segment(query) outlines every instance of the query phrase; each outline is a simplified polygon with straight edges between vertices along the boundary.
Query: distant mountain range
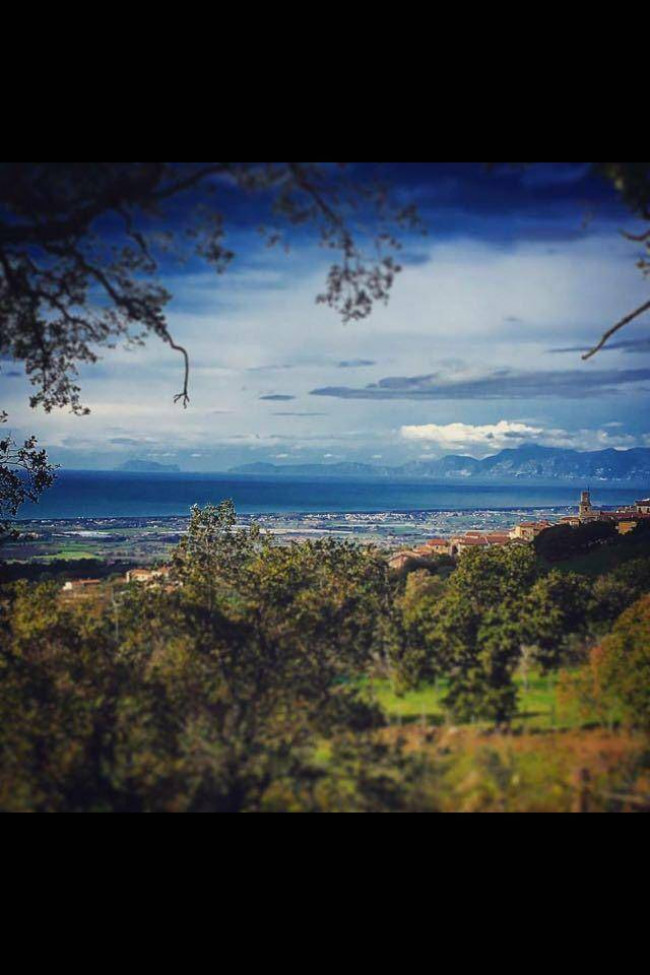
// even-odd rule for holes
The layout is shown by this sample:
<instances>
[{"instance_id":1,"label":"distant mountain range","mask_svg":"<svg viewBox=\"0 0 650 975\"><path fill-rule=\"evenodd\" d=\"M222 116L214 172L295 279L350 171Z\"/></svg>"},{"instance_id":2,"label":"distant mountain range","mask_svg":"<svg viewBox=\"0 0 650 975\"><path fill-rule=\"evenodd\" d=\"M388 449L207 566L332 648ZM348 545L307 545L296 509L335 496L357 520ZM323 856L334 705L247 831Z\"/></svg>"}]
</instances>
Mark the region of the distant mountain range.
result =
<instances>
[{"instance_id":1,"label":"distant mountain range","mask_svg":"<svg viewBox=\"0 0 650 975\"><path fill-rule=\"evenodd\" d=\"M133 472L180 472L180 466L172 464L163 464L153 461L133 459L127 461L115 468L115 470Z\"/></svg>"},{"instance_id":2,"label":"distant mountain range","mask_svg":"<svg viewBox=\"0 0 650 975\"><path fill-rule=\"evenodd\" d=\"M627 450L606 449L589 452L528 444L506 449L480 460L464 455L448 455L437 460L410 462L400 466L378 466L352 462L325 464L277 465L261 462L241 465L230 469L230 473L262 476L335 478L344 477L395 479L428 479L462 481L496 481L510 483L514 481L563 481L587 483L610 482L650 487L650 448L634 448Z\"/></svg>"}]
</instances>

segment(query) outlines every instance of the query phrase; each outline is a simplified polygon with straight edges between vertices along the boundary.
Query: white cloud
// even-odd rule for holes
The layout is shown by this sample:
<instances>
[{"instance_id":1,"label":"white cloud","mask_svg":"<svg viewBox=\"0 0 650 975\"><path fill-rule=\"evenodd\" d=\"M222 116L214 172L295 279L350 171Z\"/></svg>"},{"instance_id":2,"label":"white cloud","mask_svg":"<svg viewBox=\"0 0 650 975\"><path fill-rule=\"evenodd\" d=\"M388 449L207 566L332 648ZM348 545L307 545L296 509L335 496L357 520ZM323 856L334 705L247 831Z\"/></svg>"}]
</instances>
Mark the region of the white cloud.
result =
<instances>
[{"instance_id":1,"label":"white cloud","mask_svg":"<svg viewBox=\"0 0 650 975\"><path fill-rule=\"evenodd\" d=\"M457 451L468 451L475 456L484 456L507 447L514 447L531 442L547 446L563 447L581 450L594 450L606 448L625 448L650 444L650 434L642 434L638 437L622 433L612 433L605 429L582 429L571 431L559 428L547 428L517 421L501 420L494 424L476 425L457 422L445 424L404 425L399 431L404 440L433 443L438 449Z\"/></svg>"},{"instance_id":2,"label":"white cloud","mask_svg":"<svg viewBox=\"0 0 650 975\"><path fill-rule=\"evenodd\" d=\"M497 449L527 440L537 439L544 432L541 428L518 422L502 420L495 424L475 425L457 422L441 425L437 424L407 425L401 427L401 436L408 440L431 441L443 447L454 448L473 447Z\"/></svg>"}]
</instances>

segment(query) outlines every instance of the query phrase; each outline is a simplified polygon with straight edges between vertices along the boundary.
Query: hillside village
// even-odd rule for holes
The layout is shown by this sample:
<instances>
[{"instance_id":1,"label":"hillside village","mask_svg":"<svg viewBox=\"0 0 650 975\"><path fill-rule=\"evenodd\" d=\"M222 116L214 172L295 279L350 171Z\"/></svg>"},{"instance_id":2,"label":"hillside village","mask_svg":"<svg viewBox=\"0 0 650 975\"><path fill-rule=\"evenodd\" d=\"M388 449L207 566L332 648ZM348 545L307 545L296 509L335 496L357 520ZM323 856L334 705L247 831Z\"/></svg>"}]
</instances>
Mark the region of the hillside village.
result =
<instances>
[{"instance_id":1,"label":"hillside village","mask_svg":"<svg viewBox=\"0 0 650 975\"><path fill-rule=\"evenodd\" d=\"M399 571L410 563L424 560L437 556L457 557L468 549L515 544L529 544L544 531L557 525L567 525L575 527L591 522L613 523L620 534L627 534L641 521L650 519L650 498L641 499L630 506L611 510L598 509L592 505L590 491L586 490L581 493L577 514L564 516L557 521L543 520L520 522L507 530L495 531L471 530L446 537L433 537L420 546L403 549L390 556L388 561L390 568ZM155 567L137 567L125 572L122 582L127 585L164 586L168 588L174 585L170 578L170 566L163 565ZM92 593L103 581L96 578L82 578L65 581L61 591L69 598Z\"/></svg>"},{"instance_id":2,"label":"hillside village","mask_svg":"<svg viewBox=\"0 0 650 975\"><path fill-rule=\"evenodd\" d=\"M591 522L613 523L620 534L626 534L634 529L639 521L650 519L650 497L637 501L632 506L611 510L603 510L594 507L591 502L590 490L586 490L581 493L577 514L564 516L557 521L544 520L523 522L515 525L508 531L485 532L473 530L446 538L433 538L420 546L400 551L393 555L389 561L390 567L398 571L410 562L425 559L435 555L457 556L467 549L499 545L529 543L544 531L554 526L563 524L575 527Z\"/></svg>"}]
</instances>

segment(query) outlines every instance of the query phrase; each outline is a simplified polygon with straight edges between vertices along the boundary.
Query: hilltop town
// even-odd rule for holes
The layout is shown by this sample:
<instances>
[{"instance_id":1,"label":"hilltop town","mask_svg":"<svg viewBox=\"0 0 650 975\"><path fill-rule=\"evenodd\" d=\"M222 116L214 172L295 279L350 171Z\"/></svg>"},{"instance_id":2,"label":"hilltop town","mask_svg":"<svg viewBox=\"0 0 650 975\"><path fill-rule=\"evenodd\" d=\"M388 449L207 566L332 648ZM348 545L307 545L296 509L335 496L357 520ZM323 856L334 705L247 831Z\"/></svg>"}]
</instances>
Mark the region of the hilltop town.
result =
<instances>
[{"instance_id":1,"label":"hilltop town","mask_svg":"<svg viewBox=\"0 0 650 975\"><path fill-rule=\"evenodd\" d=\"M613 525L621 535L631 532L639 522L650 518L650 498L641 499L630 506L611 510L598 509L592 505L589 489L582 491L576 514L564 516L555 521L545 520L520 522L506 531L484 531L472 530L448 537L438 537L430 539L420 546L399 551L390 557L389 563L392 568L399 570L414 560L418 561L439 555L455 557L468 549L499 545L530 543L543 532L557 525L566 525L572 527L597 522Z\"/></svg>"}]
</instances>

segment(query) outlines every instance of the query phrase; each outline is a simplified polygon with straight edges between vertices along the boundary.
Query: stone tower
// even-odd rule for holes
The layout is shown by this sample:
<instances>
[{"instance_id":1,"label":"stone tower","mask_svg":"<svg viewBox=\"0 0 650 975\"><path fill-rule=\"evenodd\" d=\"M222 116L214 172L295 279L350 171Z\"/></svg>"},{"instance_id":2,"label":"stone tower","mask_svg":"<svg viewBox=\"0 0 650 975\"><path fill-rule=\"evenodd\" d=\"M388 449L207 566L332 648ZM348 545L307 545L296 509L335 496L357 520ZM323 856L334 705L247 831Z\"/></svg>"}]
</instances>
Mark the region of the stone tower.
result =
<instances>
[{"instance_id":1,"label":"stone tower","mask_svg":"<svg viewBox=\"0 0 650 975\"><path fill-rule=\"evenodd\" d=\"M593 515L593 509L591 503L589 490L581 491L581 496L578 513L580 520L587 520Z\"/></svg>"}]
</instances>

